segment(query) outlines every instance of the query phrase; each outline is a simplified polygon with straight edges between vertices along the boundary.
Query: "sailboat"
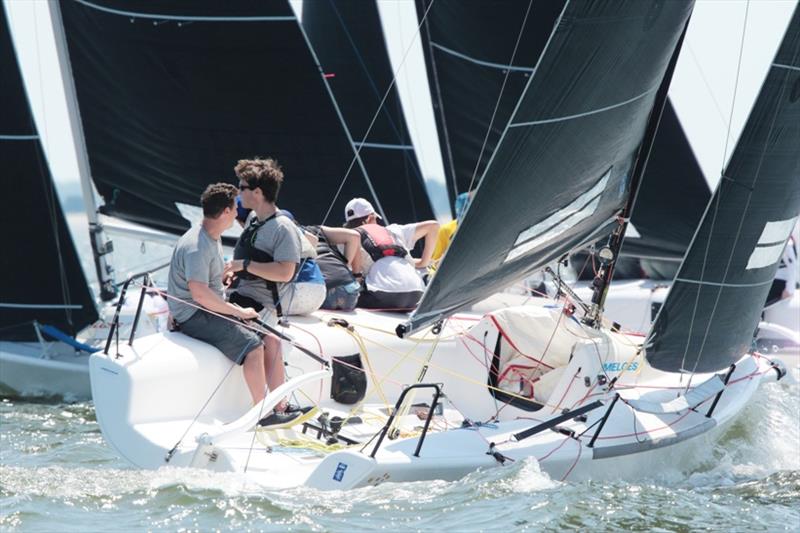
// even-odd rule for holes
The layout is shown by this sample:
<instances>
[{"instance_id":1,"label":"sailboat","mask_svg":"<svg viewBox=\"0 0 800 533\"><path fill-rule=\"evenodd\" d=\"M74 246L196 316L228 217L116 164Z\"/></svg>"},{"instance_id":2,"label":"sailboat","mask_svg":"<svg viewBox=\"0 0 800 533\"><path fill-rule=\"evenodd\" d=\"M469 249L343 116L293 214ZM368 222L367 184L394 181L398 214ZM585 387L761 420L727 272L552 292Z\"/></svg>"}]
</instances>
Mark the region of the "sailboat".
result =
<instances>
[{"instance_id":1,"label":"sailboat","mask_svg":"<svg viewBox=\"0 0 800 533\"><path fill-rule=\"evenodd\" d=\"M2 197L9 200L0 217L7 231L1 269L3 283L0 289L0 393L21 397L59 397L74 400L88 399L90 394L88 367L89 355L104 347L115 308L101 307L100 314L88 283L61 207L29 106L4 9L0 8L0 63L3 74L1 101L4 130L0 136L0 150L5 172L0 184ZM152 332L157 330L157 306L148 305L139 331ZM123 336L129 333L135 309L125 304L121 309L120 326Z\"/></svg>"},{"instance_id":2,"label":"sailboat","mask_svg":"<svg viewBox=\"0 0 800 533\"><path fill-rule=\"evenodd\" d=\"M104 302L119 297L109 260L114 250L108 235L148 243L171 243L199 217L198 197L208 183L227 179L237 158L245 154L266 153L277 157L290 175L281 195L300 222L320 222L323 214L312 206L331 204L338 214L351 196L371 197L389 219L406 219L409 214L430 217L431 209L418 172L409 173L404 180L370 180L367 167L377 172L404 161L376 159L371 146L351 162L356 145L335 105L312 47L287 2L264 8L220 7L217 2L193 3L194 15L182 19L179 7L153 13L116 10L112 2L70 2L50 6L72 130L89 221L95 266ZM84 400L90 397L88 352L103 348L115 312L122 314L116 333L128 335L137 306L102 307L103 320L97 321L97 311L54 195L43 157L29 157L20 176L37 175L25 183L41 183L48 193L40 197L31 189L30 202L47 199L59 237L20 235L25 244L12 247L5 279L17 278L17 264L30 276L27 259L44 254L54 264L36 276L54 283L36 285L42 295L3 294L0 382L14 394L40 393ZM20 90L4 100L15 113L27 107L8 31L2 54L19 87L10 82L3 90ZM160 297L148 296L145 307L149 315L137 324L139 336L154 331L166 310ZM190 22L208 12L218 12L220 21L232 16L234 23L221 33L203 33ZM26 154L17 150L22 138L16 134L4 137L4 147L18 159ZM23 216L32 217L37 210L29 207L24 212L8 211L16 226ZM32 122L24 124L25 142L38 144ZM66 302L51 300L63 292L56 281L69 280ZM230 82L255 64L262 67L239 83ZM46 242L61 243L61 261L57 262L56 245L44 246ZM98 210L94 202L94 188L104 200ZM185 55L186 46L197 47L194 59ZM263 28L269 28L271 38L255 37ZM274 72L282 73L283 83L274 83ZM232 230L225 238L231 244L238 234ZM8 180L9 192L18 192L17 184ZM49 230L30 221L31 230ZM41 243L35 254L29 249L32 242ZM54 333L63 341L50 342ZM248 15L259 13L255 23Z\"/></svg>"},{"instance_id":3,"label":"sailboat","mask_svg":"<svg viewBox=\"0 0 800 533\"><path fill-rule=\"evenodd\" d=\"M437 124L447 171L450 197L473 188L495 148L502 129L514 107L559 11L559 3L533 4L511 1L465 4L458 2L418 0L418 11L432 94L436 108ZM647 278L637 271L622 277L618 264L615 269L615 282L604 300L605 315L629 331L646 332L661 306L711 195L704 176L673 105L668 96L639 190L620 255L646 262ZM800 296L799 292L793 300L781 302L765 312L765 322L759 327L759 342L763 345L784 346L800 336ZM587 300L591 298L593 272L598 266L597 259L583 255L574 265L579 281L569 284L578 296ZM530 293L520 287L475 305L476 309L484 311L530 302ZM596 243L593 256L603 243Z\"/></svg>"},{"instance_id":4,"label":"sailboat","mask_svg":"<svg viewBox=\"0 0 800 533\"><path fill-rule=\"evenodd\" d=\"M800 21L797 11L736 151L694 237L675 284L648 338L626 335L602 320L602 290L580 309L550 302L477 316L459 311L570 251L607 236L602 268L608 281L620 246L635 190L642 175L692 4L673 2L650 4L632 2L566 2L502 133L454 241L416 311L407 317L363 310L300 317L274 331L283 340L289 380L252 407L239 367L233 366L213 348L176 332L140 336L91 358L91 377L98 422L108 443L138 467L182 466L248 473L270 487L306 485L323 489L344 489L396 481L456 479L472 471L532 458L555 479L578 479L639 468L644 462L688 457L687 448L715 435L745 407L761 382L779 379L784 373L780 366L748 349L761 305L777 265L776 247L784 243L800 205L798 176ZM284 397L320 408L320 415L284 429L257 428L257 421ZM707 254L711 247L728 253ZM770 201L780 189L780 202Z\"/></svg>"}]
</instances>

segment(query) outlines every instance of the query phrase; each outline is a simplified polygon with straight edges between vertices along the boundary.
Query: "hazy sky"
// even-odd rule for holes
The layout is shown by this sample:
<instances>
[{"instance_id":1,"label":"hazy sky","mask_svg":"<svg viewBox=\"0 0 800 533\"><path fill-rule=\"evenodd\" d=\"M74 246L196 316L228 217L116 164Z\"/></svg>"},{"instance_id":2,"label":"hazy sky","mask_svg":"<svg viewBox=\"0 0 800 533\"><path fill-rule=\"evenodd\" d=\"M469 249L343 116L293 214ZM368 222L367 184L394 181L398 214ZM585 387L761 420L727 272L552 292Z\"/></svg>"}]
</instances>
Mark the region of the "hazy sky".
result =
<instances>
[{"instance_id":1,"label":"hazy sky","mask_svg":"<svg viewBox=\"0 0 800 533\"><path fill-rule=\"evenodd\" d=\"M670 94L703 170L711 185L715 185L726 157L730 155L796 4L794 0L698 0L671 87ZM67 126L67 117L46 0L5 0L31 104L54 177L58 183L78 182L77 164ZM402 6L414 0L382 0L382 10L400 13ZM410 23L402 17L397 16L398 34L403 34L404 43L411 43L408 34ZM744 43L738 87L735 82L742 39ZM431 146L430 135L436 132L422 132L422 145ZM725 139L729 124L731 133L726 156ZM420 153L421 159L434 159L433 154ZM422 95L413 96L415 104L422 101ZM432 162L433 172L444 172L434 168L442 163ZM423 120L422 130L433 125ZM411 109L414 114L424 114L424 110ZM736 106L731 112L734 93Z\"/></svg>"}]
</instances>

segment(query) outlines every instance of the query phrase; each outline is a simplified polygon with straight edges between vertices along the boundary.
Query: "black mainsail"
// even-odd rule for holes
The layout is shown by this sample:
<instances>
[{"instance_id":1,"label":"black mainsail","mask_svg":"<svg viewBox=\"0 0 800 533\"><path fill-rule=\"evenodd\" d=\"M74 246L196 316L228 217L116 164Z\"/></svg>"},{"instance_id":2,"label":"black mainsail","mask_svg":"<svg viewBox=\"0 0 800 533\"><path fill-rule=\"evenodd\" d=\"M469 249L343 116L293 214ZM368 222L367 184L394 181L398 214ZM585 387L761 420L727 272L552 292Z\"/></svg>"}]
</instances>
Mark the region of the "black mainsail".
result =
<instances>
[{"instance_id":1,"label":"black mainsail","mask_svg":"<svg viewBox=\"0 0 800 533\"><path fill-rule=\"evenodd\" d=\"M398 92L393 85L394 76L385 43L379 14L374 0L304 0L301 23L324 71L351 135L369 174L381 205L388 220L402 223L433 218L433 213L422 175L409 134ZM342 216L337 211L335 220Z\"/></svg>"},{"instance_id":2,"label":"black mainsail","mask_svg":"<svg viewBox=\"0 0 800 533\"><path fill-rule=\"evenodd\" d=\"M98 314L60 205L58 200L25 92L4 9L0 5L0 75L3 81L0 91L3 125L0 134L0 160L3 164L3 176L0 180L0 195L6 202L0 213L0 222L5 229L0 272L3 281L0 285L0 339L11 341L36 341L37 337L32 321L54 326L74 335L81 329L98 319Z\"/></svg>"},{"instance_id":3,"label":"black mainsail","mask_svg":"<svg viewBox=\"0 0 800 533\"><path fill-rule=\"evenodd\" d=\"M420 29L446 171L449 197L452 205L456 195L476 186L530 77L564 4L564 0L543 2L504 0L489 2L478 0L417 0L417 12L422 24Z\"/></svg>"},{"instance_id":4,"label":"black mainsail","mask_svg":"<svg viewBox=\"0 0 800 533\"><path fill-rule=\"evenodd\" d=\"M800 10L796 8L786 33L729 163L711 200L669 294L654 323L647 344L647 359L653 367L669 371L703 372L720 370L737 360L750 349L755 328L787 240L800 211Z\"/></svg>"},{"instance_id":5,"label":"black mainsail","mask_svg":"<svg viewBox=\"0 0 800 533\"><path fill-rule=\"evenodd\" d=\"M373 197L359 165L351 165L355 154L294 13L286 1L254 2L111 0L71 0L59 3L92 179L104 200L103 213L177 234L189 227L175 203L196 206L207 183L233 180L233 166L238 159L256 155L276 157L283 166L287 177L278 202L304 223L319 223L339 190L334 213L339 214L351 196ZM349 176L339 192L340 183L350 168Z\"/></svg>"},{"instance_id":6,"label":"black mainsail","mask_svg":"<svg viewBox=\"0 0 800 533\"><path fill-rule=\"evenodd\" d=\"M570 251L610 233L622 208L626 205L643 137L650 121L656 97L661 88L692 9L692 2L568 2L490 161L457 234L419 306L405 326L407 332L418 329L495 292Z\"/></svg>"}]
</instances>

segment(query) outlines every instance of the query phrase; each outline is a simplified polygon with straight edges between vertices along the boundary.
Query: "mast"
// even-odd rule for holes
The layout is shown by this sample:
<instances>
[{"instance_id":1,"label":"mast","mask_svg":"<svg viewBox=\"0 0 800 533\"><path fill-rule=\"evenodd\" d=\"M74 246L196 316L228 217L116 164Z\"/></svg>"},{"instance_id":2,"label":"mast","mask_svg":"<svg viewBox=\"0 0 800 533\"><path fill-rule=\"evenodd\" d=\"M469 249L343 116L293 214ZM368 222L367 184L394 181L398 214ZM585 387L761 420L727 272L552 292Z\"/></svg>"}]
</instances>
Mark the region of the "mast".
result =
<instances>
[{"instance_id":1,"label":"mast","mask_svg":"<svg viewBox=\"0 0 800 533\"><path fill-rule=\"evenodd\" d=\"M62 79L69 117L69 125L76 153L83 198L89 225L89 231L95 267L100 287L100 296L103 301L113 300L118 295L113 280L113 268L106 256L113 251L113 243L106 238L103 227L99 220L91 178L91 172L75 89L59 3L48 3L50 10L52 27L60 66L62 70Z\"/></svg>"},{"instance_id":2,"label":"mast","mask_svg":"<svg viewBox=\"0 0 800 533\"><path fill-rule=\"evenodd\" d=\"M584 318L584 322L595 327L600 326L604 305L613 276L615 267L638 193L641 180L646 168L666 103L671 80L683 43L691 16L689 16L683 29L656 96L654 107L640 149L640 155L637 159L631 177L631 191L626 204L620 214L620 224L609 237L606 245L602 247L598 254L601 263L601 267L593 282L593 292L590 313Z\"/></svg>"}]
</instances>

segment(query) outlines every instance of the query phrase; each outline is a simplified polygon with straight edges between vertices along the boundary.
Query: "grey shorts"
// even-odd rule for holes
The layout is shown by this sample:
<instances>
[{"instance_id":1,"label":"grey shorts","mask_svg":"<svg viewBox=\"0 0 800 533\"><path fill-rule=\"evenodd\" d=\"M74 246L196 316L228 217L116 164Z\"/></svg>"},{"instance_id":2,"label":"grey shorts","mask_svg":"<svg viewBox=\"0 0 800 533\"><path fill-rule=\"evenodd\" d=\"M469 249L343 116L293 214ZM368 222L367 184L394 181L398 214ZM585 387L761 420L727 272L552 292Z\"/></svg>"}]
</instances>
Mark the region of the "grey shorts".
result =
<instances>
[{"instance_id":1,"label":"grey shorts","mask_svg":"<svg viewBox=\"0 0 800 533\"><path fill-rule=\"evenodd\" d=\"M257 333L240 325L199 309L186 321L180 324L180 331L187 335L215 346L229 359L239 365L243 364L246 355L261 344L261 336Z\"/></svg>"}]
</instances>

